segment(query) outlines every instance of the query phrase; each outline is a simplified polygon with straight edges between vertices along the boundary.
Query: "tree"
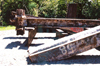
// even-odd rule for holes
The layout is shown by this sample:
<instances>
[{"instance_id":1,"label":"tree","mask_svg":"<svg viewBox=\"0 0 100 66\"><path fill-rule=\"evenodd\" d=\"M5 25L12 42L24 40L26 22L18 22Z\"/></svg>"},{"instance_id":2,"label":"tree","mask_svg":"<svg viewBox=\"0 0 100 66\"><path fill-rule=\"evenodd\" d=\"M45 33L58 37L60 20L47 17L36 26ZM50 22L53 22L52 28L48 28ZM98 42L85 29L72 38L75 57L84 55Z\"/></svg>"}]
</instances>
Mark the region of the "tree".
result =
<instances>
[{"instance_id":1,"label":"tree","mask_svg":"<svg viewBox=\"0 0 100 66\"><path fill-rule=\"evenodd\" d=\"M21 0L16 0L18 1L12 0L3 0L2 3L3 1L2 8L3 6L2 10L2 14L3 22L6 22L8 25L10 21L9 22L10 17L9 16L11 15L11 11L16 11L16 9L25 9L26 11L26 9L23 5L23 1ZM29 0L25 0L24 3L27 7L27 4L28 6Z\"/></svg>"},{"instance_id":2,"label":"tree","mask_svg":"<svg viewBox=\"0 0 100 66\"><path fill-rule=\"evenodd\" d=\"M39 8L39 16L44 17L50 17L48 18L53 17L57 17L57 13L58 5L58 0L46 0L44 1L43 1L41 6Z\"/></svg>"},{"instance_id":3,"label":"tree","mask_svg":"<svg viewBox=\"0 0 100 66\"><path fill-rule=\"evenodd\" d=\"M65 17L66 17L67 11L67 3L70 1L63 0L59 0L58 3L58 17L62 18Z\"/></svg>"}]
</instances>

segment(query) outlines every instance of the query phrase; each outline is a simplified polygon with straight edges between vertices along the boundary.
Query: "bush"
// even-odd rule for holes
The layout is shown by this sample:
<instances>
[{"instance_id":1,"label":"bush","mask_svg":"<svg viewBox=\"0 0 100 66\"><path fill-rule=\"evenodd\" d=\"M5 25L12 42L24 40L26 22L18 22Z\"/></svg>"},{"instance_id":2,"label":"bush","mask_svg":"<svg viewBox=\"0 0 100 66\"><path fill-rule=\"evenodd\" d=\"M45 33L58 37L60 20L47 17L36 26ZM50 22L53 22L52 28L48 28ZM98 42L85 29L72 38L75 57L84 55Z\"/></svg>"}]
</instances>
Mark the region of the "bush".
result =
<instances>
[{"instance_id":1,"label":"bush","mask_svg":"<svg viewBox=\"0 0 100 66\"><path fill-rule=\"evenodd\" d=\"M95 4L91 2L91 5L87 5L83 7L82 14L87 18L93 19L97 19L100 18L100 4Z\"/></svg>"}]
</instances>

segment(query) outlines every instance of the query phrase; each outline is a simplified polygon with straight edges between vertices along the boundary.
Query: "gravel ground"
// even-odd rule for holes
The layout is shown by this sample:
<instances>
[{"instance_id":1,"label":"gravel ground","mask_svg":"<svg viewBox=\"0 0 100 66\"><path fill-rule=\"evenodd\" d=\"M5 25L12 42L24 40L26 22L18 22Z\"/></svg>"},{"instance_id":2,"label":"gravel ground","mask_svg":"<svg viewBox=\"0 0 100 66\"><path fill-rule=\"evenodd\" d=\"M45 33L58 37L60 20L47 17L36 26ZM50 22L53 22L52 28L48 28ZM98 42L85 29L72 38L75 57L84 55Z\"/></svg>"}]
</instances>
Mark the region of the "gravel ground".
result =
<instances>
[{"instance_id":1,"label":"gravel ground","mask_svg":"<svg viewBox=\"0 0 100 66\"><path fill-rule=\"evenodd\" d=\"M9 30L7 31L0 31L0 66L35 66L39 65L42 66L46 66L50 65L53 66L57 66L61 65L64 66L62 65L71 66L83 66L83 65L87 66L91 65L100 66L100 51L96 49L95 48L90 50L77 55L68 59L67 59L60 61L45 62L37 63L31 63L31 62L28 57L28 51L27 53L28 48L24 46L26 44L23 44L28 35L28 32L26 31L25 35L21 36L17 36L16 33L16 31L14 30ZM42 34L37 34L37 36L39 36Z\"/></svg>"}]
</instances>

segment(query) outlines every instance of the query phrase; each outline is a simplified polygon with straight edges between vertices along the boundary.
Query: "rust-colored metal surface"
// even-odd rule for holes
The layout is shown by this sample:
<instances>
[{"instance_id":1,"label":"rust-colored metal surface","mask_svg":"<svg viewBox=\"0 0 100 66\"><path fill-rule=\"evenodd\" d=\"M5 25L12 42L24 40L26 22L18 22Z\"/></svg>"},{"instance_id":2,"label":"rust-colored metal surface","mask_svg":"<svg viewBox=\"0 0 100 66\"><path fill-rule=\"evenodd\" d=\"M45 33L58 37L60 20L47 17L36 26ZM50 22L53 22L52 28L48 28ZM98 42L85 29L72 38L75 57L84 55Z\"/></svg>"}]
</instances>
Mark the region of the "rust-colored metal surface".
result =
<instances>
[{"instance_id":1,"label":"rust-colored metal surface","mask_svg":"<svg viewBox=\"0 0 100 66\"><path fill-rule=\"evenodd\" d=\"M45 26L58 27L93 27L99 25L100 25L100 20L96 19L76 19L62 18L39 18L31 16L29 16L25 15L25 10L21 9L17 9L16 12L15 16L16 20L16 26L20 27L18 26L23 27L27 27L34 26L32 27L37 26Z\"/></svg>"},{"instance_id":2,"label":"rust-colored metal surface","mask_svg":"<svg viewBox=\"0 0 100 66\"><path fill-rule=\"evenodd\" d=\"M31 25L36 26L51 26L54 27L52 26L65 27L91 27L95 26L100 25L100 20L94 19L74 19L60 18L33 18L30 17L26 18L30 26L33 26Z\"/></svg>"},{"instance_id":3,"label":"rust-colored metal surface","mask_svg":"<svg viewBox=\"0 0 100 66\"><path fill-rule=\"evenodd\" d=\"M72 31L77 33L78 32L84 31L86 28L82 27L63 27L59 28L62 29Z\"/></svg>"},{"instance_id":4,"label":"rust-colored metal surface","mask_svg":"<svg viewBox=\"0 0 100 66\"><path fill-rule=\"evenodd\" d=\"M95 27L85 31L77 33L78 34L74 34L70 36L59 39L53 42L55 43L53 44L52 45L47 47L41 48L29 55L29 59L30 58L32 62L37 62L48 61L52 61L65 59L73 56L77 54L88 50L96 47L100 46L100 26L96 26L98 27Z\"/></svg>"},{"instance_id":5,"label":"rust-colored metal surface","mask_svg":"<svg viewBox=\"0 0 100 66\"><path fill-rule=\"evenodd\" d=\"M42 28L44 32L45 30L46 32L46 29L50 28L50 31L58 29L62 29L74 32L80 32L84 30L84 28L89 27L93 27L99 25L100 25L100 20L94 19L75 19L61 18L39 18L31 16L29 16L25 15L25 10L21 9L17 9L15 14L15 12L14 11L15 19L14 17L15 21L14 19L16 28L17 35L23 35L25 31L25 27L38 27L36 28L40 27L44 27ZM34 32L33 32L34 34L36 33Z\"/></svg>"},{"instance_id":6,"label":"rust-colored metal surface","mask_svg":"<svg viewBox=\"0 0 100 66\"><path fill-rule=\"evenodd\" d=\"M24 15L23 16L25 15L25 10L21 9L17 9L16 11L17 17L16 15L14 16L18 18L16 18L15 23L17 34L18 35L23 35L25 31L23 23L24 23L24 19L20 16Z\"/></svg>"},{"instance_id":7,"label":"rust-colored metal surface","mask_svg":"<svg viewBox=\"0 0 100 66\"><path fill-rule=\"evenodd\" d=\"M33 40L35 36L37 31L35 30L37 29L27 29L29 30L28 41L28 45L27 43L28 47L29 47Z\"/></svg>"}]
</instances>

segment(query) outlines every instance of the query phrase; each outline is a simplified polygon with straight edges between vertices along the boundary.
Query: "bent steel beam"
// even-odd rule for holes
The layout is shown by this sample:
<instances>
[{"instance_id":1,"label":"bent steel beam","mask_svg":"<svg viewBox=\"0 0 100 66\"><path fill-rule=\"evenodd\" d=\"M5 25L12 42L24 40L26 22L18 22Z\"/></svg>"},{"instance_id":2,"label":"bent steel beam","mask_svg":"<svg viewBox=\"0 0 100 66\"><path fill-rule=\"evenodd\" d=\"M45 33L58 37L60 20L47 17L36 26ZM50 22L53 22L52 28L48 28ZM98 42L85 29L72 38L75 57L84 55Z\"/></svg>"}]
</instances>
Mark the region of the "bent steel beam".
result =
<instances>
[{"instance_id":1,"label":"bent steel beam","mask_svg":"<svg viewBox=\"0 0 100 66\"><path fill-rule=\"evenodd\" d=\"M29 59L30 58L32 62L36 62L49 61L60 60L68 58L77 54L88 50L96 47L100 46L100 26L98 26L93 28L92 28L88 30L77 33L66 37L64 37L60 39L54 41L51 45L52 46L47 46L49 45L51 44L49 44L46 46L42 46L42 47L41 49L41 45L39 49L35 51L31 54L29 55Z\"/></svg>"}]
</instances>

